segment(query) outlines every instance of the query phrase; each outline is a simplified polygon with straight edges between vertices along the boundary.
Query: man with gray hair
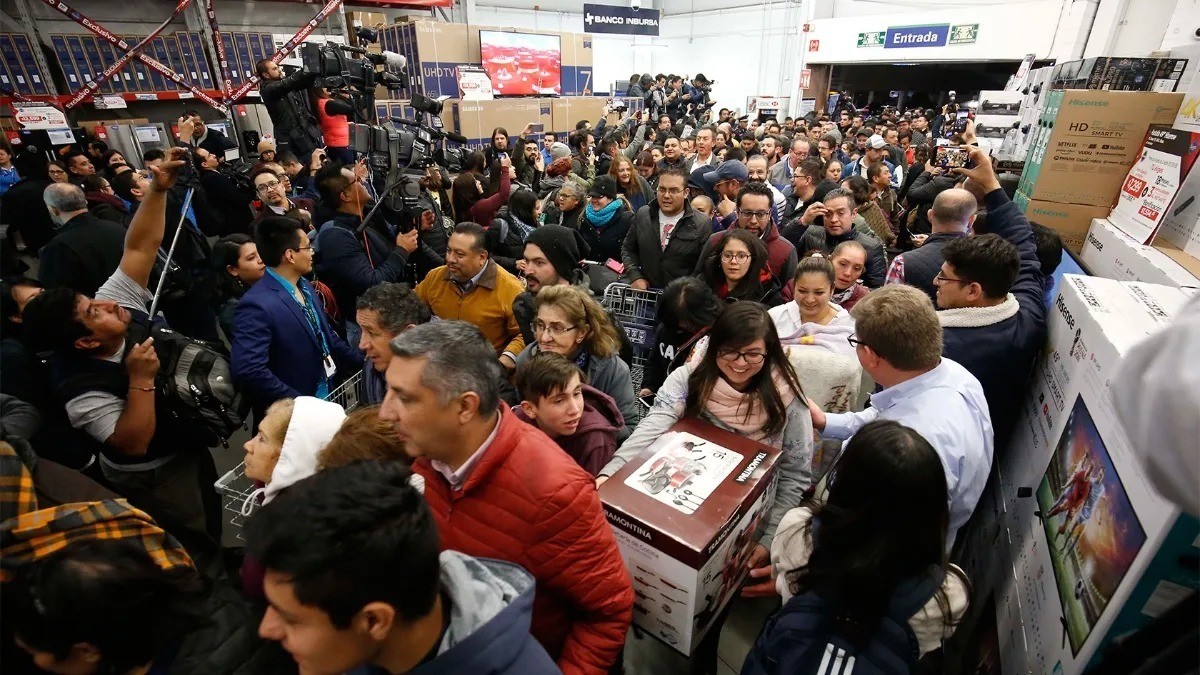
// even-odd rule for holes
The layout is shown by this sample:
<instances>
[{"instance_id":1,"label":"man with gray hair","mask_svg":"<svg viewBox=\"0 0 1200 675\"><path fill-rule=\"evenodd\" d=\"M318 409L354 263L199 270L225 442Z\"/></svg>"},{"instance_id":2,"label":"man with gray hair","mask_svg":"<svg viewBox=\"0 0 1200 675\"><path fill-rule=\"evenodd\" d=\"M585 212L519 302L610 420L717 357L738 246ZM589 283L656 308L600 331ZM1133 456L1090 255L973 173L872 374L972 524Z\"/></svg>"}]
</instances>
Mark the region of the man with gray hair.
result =
<instances>
[{"instance_id":1,"label":"man with gray hair","mask_svg":"<svg viewBox=\"0 0 1200 675\"><path fill-rule=\"evenodd\" d=\"M591 477L541 431L520 421L500 400L498 381L501 369L493 347L476 326L455 320L426 323L405 330L390 342L392 357L386 375L388 389L379 418L391 423L413 461L413 471L425 479L425 494L440 532L442 549L517 563L533 575L537 584L531 632L565 673L604 672L617 660L632 618L633 590Z\"/></svg>"},{"instance_id":2,"label":"man with gray hair","mask_svg":"<svg viewBox=\"0 0 1200 675\"><path fill-rule=\"evenodd\" d=\"M904 283L923 290L936 303L936 289L934 279L940 271L943 261L943 250L948 243L969 235L977 213L977 206L975 196L962 188L953 188L939 193L927 213L932 226L931 234L926 238L915 240L919 247L903 253L894 258L887 272L886 284Z\"/></svg>"},{"instance_id":3,"label":"man with gray hair","mask_svg":"<svg viewBox=\"0 0 1200 675\"><path fill-rule=\"evenodd\" d=\"M377 405L383 402L387 389L384 375L392 359L390 342L406 329L430 322L432 314L428 306L406 283L385 282L370 288L357 298L356 322L362 330L358 347L364 354L363 374L364 392L368 404Z\"/></svg>"},{"instance_id":4,"label":"man with gray hair","mask_svg":"<svg viewBox=\"0 0 1200 675\"><path fill-rule=\"evenodd\" d=\"M56 226L55 234L40 252L39 281L44 287L65 287L93 297L97 290L116 270L123 254L126 230L121 224L97 218L89 212L86 196L81 188L71 183L54 183L45 188L43 199L52 220Z\"/></svg>"}]
</instances>

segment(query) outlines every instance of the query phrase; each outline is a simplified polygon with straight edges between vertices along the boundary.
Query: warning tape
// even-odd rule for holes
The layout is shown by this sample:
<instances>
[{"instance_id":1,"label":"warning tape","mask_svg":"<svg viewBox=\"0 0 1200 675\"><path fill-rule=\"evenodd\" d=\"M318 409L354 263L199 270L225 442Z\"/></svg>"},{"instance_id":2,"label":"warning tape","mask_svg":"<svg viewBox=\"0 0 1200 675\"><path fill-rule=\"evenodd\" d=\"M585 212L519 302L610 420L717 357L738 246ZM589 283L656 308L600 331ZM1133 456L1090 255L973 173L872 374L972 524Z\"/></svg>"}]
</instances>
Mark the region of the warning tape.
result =
<instances>
[{"instance_id":1,"label":"warning tape","mask_svg":"<svg viewBox=\"0 0 1200 675\"><path fill-rule=\"evenodd\" d=\"M205 0L205 10L213 37L213 42L217 53L223 86L224 99L226 103L231 103L232 86L229 74L228 57L220 36L220 31L215 12L214 0Z\"/></svg>"},{"instance_id":2,"label":"warning tape","mask_svg":"<svg viewBox=\"0 0 1200 675\"><path fill-rule=\"evenodd\" d=\"M98 90L99 85L108 80L130 61L135 58L174 82L189 89L196 97L224 114L228 113L227 106L208 95L205 91L196 86L162 63L142 52L185 8L191 4L192 0L179 0L172 14L150 34L135 45L131 45L123 39L60 0L41 0L45 4L94 33L125 53L121 58L107 68L98 77L94 78L76 91L64 105L67 110L72 109Z\"/></svg>"},{"instance_id":3,"label":"warning tape","mask_svg":"<svg viewBox=\"0 0 1200 675\"><path fill-rule=\"evenodd\" d=\"M343 0L331 0L290 39L268 59L277 64L298 46L334 11L342 5ZM227 97L234 102L239 99L261 82L257 72ZM43 0L49 2L56 0Z\"/></svg>"}]
</instances>

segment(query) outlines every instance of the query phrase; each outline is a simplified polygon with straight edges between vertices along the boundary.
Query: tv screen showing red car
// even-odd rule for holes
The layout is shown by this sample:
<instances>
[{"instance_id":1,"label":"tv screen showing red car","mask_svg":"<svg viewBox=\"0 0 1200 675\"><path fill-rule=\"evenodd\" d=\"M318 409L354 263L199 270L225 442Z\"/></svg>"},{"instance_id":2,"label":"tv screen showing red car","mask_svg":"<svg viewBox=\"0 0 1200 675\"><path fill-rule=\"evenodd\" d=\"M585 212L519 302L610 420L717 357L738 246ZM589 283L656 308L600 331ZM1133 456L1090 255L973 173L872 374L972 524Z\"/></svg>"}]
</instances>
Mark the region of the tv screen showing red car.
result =
<instances>
[{"instance_id":1,"label":"tv screen showing red car","mask_svg":"<svg viewBox=\"0 0 1200 675\"><path fill-rule=\"evenodd\" d=\"M483 66L488 75L495 93L502 96L540 95L561 94L561 45L559 35L530 34L494 31L480 31L481 54Z\"/></svg>"}]
</instances>

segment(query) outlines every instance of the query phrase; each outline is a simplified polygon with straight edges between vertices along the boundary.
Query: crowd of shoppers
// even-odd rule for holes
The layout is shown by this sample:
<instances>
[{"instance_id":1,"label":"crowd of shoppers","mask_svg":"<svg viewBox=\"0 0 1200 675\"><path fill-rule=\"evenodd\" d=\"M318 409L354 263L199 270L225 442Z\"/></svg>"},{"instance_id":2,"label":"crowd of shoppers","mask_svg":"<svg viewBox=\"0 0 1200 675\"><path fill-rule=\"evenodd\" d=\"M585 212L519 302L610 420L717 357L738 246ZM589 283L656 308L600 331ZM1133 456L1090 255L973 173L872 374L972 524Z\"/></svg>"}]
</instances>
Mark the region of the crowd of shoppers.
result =
<instances>
[{"instance_id":1,"label":"crowd of shoppers","mask_svg":"<svg viewBox=\"0 0 1200 675\"><path fill-rule=\"evenodd\" d=\"M16 643L40 667L57 672L568 673L621 672L637 596L601 503L605 483L682 419L713 426L780 449L778 484L751 549L742 596L775 597L784 605L748 656L745 672L769 672L792 657L777 639L801 604L844 618L865 645L880 624L908 626L922 655L940 648L966 610L970 584L948 557L1015 425L1023 386L1046 334L1045 276L1034 230L1004 192L986 154L971 149L971 167L948 172L930 165L926 117L819 115L762 124L712 110L705 77L635 76L629 83L647 102L647 113L583 123L565 139L497 128L452 182L434 167L421 178L417 212L403 221L384 208L343 133L350 105L296 77L260 63L264 101L283 122L278 145L264 145L248 191L227 184L220 163L231 142L192 114L180 119L180 146L143 159L144 170L131 169L119 153L72 154L59 166L0 149L0 193L6 205L38 204L15 229L38 264L37 277L5 280L4 372L29 375L0 382L6 413L0 456L22 481L30 458L66 464L75 478L110 495L66 543L10 568ZM182 367L166 336L176 331L224 368L251 411L244 474L260 488L246 500L245 560L229 568L207 429L165 390ZM600 299L614 281L645 297L644 366L631 358L630 334ZM827 405L827 378L832 369L876 385L866 408ZM323 399L350 377L360 378L358 411ZM697 673L715 665L716 638L708 637L692 659ZM814 454L833 443L836 479L819 473ZM149 315L151 296L163 277L162 316ZM174 260L159 254L183 223ZM990 234L972 232L982 205ZM195 181L179 180L185 162L193 162Z\"/></svg>"}]
</instances>

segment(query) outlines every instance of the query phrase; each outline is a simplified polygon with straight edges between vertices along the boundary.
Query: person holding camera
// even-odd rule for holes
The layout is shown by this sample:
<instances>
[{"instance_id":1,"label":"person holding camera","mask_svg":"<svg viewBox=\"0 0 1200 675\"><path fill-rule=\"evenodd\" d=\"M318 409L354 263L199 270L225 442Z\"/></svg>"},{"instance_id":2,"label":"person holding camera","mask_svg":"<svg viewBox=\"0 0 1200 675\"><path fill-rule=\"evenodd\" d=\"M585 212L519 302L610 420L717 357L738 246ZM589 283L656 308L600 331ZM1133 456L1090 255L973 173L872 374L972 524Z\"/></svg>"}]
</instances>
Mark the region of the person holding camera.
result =
<instances>
[{"instance_id":1,"label":"person holding camera","mask_svg":"<svg viewBox=\"0 0 1200 675\"><path fill-rule=\"evenodd\" d=\"M321 130L316 117L310 107L306 91L316 83L317 74L301 70L285 77L278 64L268 58L256 63L256 72L261 81L260 96L269 113L275 132L279 154L289 151L299 157L308 157L315 149L323 144Z\"/></svg>"}]
</instances>

